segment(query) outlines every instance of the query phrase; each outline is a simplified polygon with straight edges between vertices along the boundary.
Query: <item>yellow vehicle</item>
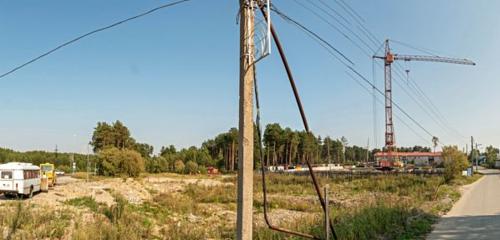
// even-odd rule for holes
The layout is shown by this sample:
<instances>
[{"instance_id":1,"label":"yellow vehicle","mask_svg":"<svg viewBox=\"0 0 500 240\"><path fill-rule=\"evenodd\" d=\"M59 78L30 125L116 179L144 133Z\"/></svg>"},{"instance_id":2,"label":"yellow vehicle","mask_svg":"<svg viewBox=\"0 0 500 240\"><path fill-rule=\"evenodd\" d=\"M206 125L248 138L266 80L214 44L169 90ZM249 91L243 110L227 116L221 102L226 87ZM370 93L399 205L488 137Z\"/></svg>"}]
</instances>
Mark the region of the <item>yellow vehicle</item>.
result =
<instances>
[{"instance_id":1,"label":"yellow vehicle","mask_svg":"<svg viewBox=\"0 0 500 240\"><path fill-rule=\"evenodd\" d=\"M40 164L40 169L42 177L46 177L48 181L48 185L51 187L55 185L56 183L56 179L55 168L54 164L48 163L42 163L44 164Z\"/></svg>"}]
</instances>

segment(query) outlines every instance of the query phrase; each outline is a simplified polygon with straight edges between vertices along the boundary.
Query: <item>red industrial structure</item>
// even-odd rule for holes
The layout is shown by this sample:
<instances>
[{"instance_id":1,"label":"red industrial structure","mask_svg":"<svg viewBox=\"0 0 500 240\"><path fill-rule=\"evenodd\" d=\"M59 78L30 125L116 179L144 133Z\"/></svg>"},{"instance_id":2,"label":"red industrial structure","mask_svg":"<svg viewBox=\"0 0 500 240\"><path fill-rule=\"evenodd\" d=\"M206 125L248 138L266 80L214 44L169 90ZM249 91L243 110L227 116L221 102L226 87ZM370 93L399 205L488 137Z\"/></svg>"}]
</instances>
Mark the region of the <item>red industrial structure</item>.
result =
<instances>
[{"instance_id":1,"label":"red industrial structure","mask_svg":"<svg viewBox=\"0 0 500 240\"><path fill-rule=\"evenodd\" d=\"M475 65L475 63L466 59L461 59L433 56L409 55L401 55L392 53L389 44L388 38L385 42L385 56L373 56L374 59L380 59L384 60L385 89L385 154L385 159L394 163L398 156L404 155L407 153L398 153L395 142L395 133L394 129L392 105L393 105L392 94L392 73L391 66L393 62L398 60L403 61L416 61L437 62L468 65Z\"/></svg>"},{"instance_id":2,"label":"red industrial structure","mask_svg":"<svg viewBox=\"0 0 500 240\"><path fill-rule=\"evenodd\" d=\"M443 159L442 158L442 152L378 152L374 154L374 156L376 161L380 167L401 167L405 164L412 164L418 166L430 166L442 163Z\"/></svg>"}]
</instances>

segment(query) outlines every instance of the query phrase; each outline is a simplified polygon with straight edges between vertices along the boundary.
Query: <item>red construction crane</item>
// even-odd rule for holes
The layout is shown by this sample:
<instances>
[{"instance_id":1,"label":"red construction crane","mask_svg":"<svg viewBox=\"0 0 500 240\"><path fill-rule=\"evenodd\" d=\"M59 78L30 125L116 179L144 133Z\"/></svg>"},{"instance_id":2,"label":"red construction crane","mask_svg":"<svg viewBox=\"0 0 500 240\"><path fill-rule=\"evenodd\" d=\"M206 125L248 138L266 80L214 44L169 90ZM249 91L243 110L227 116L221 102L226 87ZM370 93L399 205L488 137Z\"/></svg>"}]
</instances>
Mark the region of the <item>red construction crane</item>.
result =
<instances>
[{"instance_id":1,"label":"red construction crane","mask_svg":"<svg viewBox=\"0 0 500 240\"><path fill-rule=\"evenodd\" d=\"M392 107L392 85L391 68L391 64L395 61L415 61L438 62L456 64L471 65L475 65L475 63L467 59L459 59L435 56L409 55L401 55L392 53L389 44L388 38L385 42L385 56L373 56L373 58L380 59L384 60L385 88L385 121L386 125L385 134L385 147L387 152L391 152L396 151L394 133L394 129Z\"/></svg>"}]
</instances>

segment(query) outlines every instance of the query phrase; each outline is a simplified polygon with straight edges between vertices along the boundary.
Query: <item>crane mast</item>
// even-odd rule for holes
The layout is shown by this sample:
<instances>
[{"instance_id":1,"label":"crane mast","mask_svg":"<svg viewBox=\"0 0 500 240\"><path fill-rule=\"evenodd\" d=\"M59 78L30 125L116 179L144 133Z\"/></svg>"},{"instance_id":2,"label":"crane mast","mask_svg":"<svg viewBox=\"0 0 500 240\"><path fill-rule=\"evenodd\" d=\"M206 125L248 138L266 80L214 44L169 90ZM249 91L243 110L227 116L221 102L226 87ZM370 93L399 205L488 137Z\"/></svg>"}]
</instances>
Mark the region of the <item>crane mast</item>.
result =
<instances>
[{"instance_id":1,"label":"crane mast","mask_svg":"<svg viewBox=\"0 0 500 240\"><path fill-rule=\"evenodd\" d=\"M390 51L389 42L390 41L386 40L385 49L384 69L385 89L385 120L386 124L385 128L385 145L386 151L390 152L395 151L394 127L393 123L392 102L392 74L391 65L394 60L394 56Z\"/></svg>"},{"instance_id":2,"label":"crane mast","mask_svg":"<svg viewBox=\"0 0 500 240\"><path fill-rule=\"evenodd\" d=\"M385 42L385 52L384 56L373 56L374 59L382 59L384 62L384 70L385 92L385 151L390 153L397 151L395 140L395 135L393 119L393 111L392 107L393 103L392 98L392 71L391 66L394 61L414 61L437 62L447 63L454 64L471 65L475 65L475 63L467 59L460 59L436 56L410 55L400 55L392 53L389 44L389 38Z\"/></svg>"}]
</instances>

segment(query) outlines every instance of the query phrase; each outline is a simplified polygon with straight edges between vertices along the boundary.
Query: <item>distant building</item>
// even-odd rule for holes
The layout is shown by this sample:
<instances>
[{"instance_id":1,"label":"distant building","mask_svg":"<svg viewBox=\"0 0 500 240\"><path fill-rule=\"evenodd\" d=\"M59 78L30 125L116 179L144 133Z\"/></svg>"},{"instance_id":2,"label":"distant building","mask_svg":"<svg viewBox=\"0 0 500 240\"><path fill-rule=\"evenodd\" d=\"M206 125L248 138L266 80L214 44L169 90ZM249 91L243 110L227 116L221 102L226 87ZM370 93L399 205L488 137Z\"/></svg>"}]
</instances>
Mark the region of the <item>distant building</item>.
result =
<instances>
[{"instance_id":1,"label":"distant building","mask_svg":"<svg viewBox=\"0 0 500 240\"><path fill-rule=\"evenodd\" d=\"M379 152L374 155L376 161L383 163L389 161L401 162L405 165L410 164L417 166L425 166L438 165L443 162L442 156L442 152Z\"/></svg>"}]
</instances>

